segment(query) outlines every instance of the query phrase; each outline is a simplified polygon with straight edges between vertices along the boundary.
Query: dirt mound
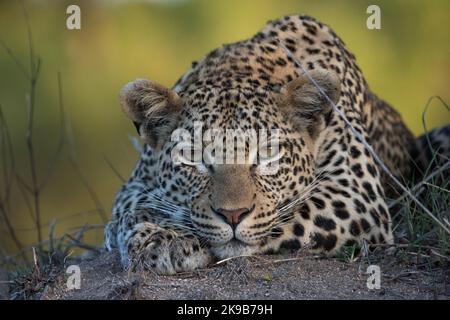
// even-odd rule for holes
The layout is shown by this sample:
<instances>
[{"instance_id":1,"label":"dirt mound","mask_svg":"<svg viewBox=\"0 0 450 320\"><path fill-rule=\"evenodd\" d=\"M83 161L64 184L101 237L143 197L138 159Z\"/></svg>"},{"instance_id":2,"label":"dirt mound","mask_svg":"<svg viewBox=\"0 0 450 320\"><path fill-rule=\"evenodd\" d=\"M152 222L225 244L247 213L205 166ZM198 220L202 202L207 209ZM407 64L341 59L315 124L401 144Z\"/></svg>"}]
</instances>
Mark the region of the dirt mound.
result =
<instances>
[{"instance_id":1,"label":"dirt mound","mask_svg":"<svg viewBox=\"0 0 450 320\"><path fill-rule=\"evenodd\" d=\"M153 274L140 274L123 271L121 267L116 253L104 253L94 259L82 262L79 266L81 273L81 289L68 290L66 283L68 274L62 273L53 284L46 287L39 298L44 299L213 299L450 299L449 270L444 268L433 270L421 270L420 265L410 265L401 263L398 259L383 258L379 265L381 272L381 288L369 290L367 286L367 262L345 262L334 259L326 259L304 253L293 256L273 256L236 258L204 270L172 276L160 276Z\"/></svg>"}]
</instances>

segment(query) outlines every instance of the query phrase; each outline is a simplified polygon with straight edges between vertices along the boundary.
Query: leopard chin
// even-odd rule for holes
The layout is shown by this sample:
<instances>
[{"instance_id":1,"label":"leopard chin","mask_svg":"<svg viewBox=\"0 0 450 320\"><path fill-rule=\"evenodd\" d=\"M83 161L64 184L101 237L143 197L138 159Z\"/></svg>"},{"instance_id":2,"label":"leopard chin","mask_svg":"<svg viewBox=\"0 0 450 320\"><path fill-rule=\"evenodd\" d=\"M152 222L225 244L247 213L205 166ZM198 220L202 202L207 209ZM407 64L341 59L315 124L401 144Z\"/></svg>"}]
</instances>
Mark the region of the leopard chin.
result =
<instances>
[{"instance_id":1,"label":"leopard chin","mask_svg":"<svg viewBox=\"0 0 450 320\"><path fill-rule=\"evenodd\" d=\"M221 246L212 247L210 249L214 256L219 259L223 259L240 256L247 256L256 254L259 250L259 245L250 245L238 240L234 239Z\"/></svg>"}]
</instances>

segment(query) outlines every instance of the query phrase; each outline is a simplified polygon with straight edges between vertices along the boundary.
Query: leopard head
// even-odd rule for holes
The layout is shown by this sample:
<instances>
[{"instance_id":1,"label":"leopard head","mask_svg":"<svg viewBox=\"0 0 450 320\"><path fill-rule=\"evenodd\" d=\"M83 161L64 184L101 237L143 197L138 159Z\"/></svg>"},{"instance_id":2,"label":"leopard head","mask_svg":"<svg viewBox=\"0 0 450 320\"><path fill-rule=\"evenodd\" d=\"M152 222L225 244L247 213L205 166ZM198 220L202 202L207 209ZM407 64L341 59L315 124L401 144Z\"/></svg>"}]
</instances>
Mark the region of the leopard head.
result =
<instances>
[{"instance_id":1,"label":"leopard head","mask_svg":"<svg viewBox=\"0 0 450 320\"><path fill-rule=\"evenodd\" d=\"M211 85L203 85L179 93L147 80L140 79L127 84L120 93L123 110L135 124L143 140L152 148L157 168L157 187L168 201L186 207L188 213L180 222L192 226L191 230L213 248L220 257L242 254L264 244L271 237L276 237L279 226L291 218L292 212L282 210L295 199L301 199L314 181L316 141L327 125L327 120L332 110L330 104L304 74L284 85L281 89L273 90L258 88L222 88ZM338 77L328 71L311 71L311 75L331 99L337 102L340 94ZM218 160L219 148L210 148L213 139L225 142L228 136L228 130L232 130L234 144L223 143L222 161ZM180 137L184 135L189 137L182 141L191 143L186 155L185 149L181 160L174 155L179 155ZM237 161L239 150L245 161ZM231 148L234 152L230 158L225 159Z\"/></svg>"}]
</instances>

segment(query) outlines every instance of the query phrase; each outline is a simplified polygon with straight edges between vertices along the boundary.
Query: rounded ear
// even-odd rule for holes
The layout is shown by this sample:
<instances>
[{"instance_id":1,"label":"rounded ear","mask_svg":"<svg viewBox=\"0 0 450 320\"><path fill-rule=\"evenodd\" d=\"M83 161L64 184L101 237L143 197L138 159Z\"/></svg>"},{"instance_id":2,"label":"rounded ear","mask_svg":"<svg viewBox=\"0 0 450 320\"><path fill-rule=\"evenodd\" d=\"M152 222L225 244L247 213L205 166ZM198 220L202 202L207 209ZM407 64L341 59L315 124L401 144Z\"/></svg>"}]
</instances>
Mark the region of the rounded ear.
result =
<instances>
[{"instance_id":1,"label":"rounded ear","mask_svg":"<svg viewBox=\"0 0 450 320\"><path fill-rule=\"evenodd\" d=\"M124 86L121 90L119 95L122 108L127 115L134 123L142 139L156 149L160 148L175 128L179 120L179 115L182 108L182 101L176 92L145 79L137 79Z\"/></svg>"},{"instance_id":2,"label":"rounded ear","mask_svg":"<svg viewBox=\"0 0 450 320\"><path fill-rule=\"evenodd\" d=\"M329 101L325 98L313 82L304 74L293 80L284 86L281 90L281 107L286 116L293 124L295 128L301 131L307 131L314 139L325 126L327 118L332 110L332 106ZM308 73L322 90L335 104L339 101L340 95L340 81L337 75L331 72L323 70L313 70Z\"/></svg>"}]
</instances>

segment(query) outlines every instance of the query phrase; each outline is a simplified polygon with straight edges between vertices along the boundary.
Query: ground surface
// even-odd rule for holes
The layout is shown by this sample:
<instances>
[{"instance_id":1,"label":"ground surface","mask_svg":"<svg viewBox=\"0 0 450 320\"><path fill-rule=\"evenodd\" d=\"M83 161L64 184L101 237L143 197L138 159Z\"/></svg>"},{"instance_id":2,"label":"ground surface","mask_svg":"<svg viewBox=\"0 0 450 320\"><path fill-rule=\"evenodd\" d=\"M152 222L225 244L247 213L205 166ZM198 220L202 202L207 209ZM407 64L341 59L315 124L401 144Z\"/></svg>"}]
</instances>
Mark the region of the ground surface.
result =
<instances>
[{"instance_id":1,"label":"ground surface","mask_svg":"<svg viewBox=\"0 0 450 320\"><path fill-rule=\"evenodd\" d=\"M139 274L126 272L122 270L116 253L105 253L94 259L82 262L80 266L82 277L80 290L67 290L66 281L67 275L61 274L53 283L48 285L36 298L45 299L216 299L450 299L450 273L448 268L433 268L429 261L424 264L417 259L416 264L404 261L395 254L382 253L383 259L375 261L381 268L381 290L369 290L366 284L368 276L366 272L368 264L367 258L352 262L346 262L335 259L326 259L302 253L292 255L237 258L201 271L170 276L159 276L151 274Z\"/></svg>"}]
</instances>

